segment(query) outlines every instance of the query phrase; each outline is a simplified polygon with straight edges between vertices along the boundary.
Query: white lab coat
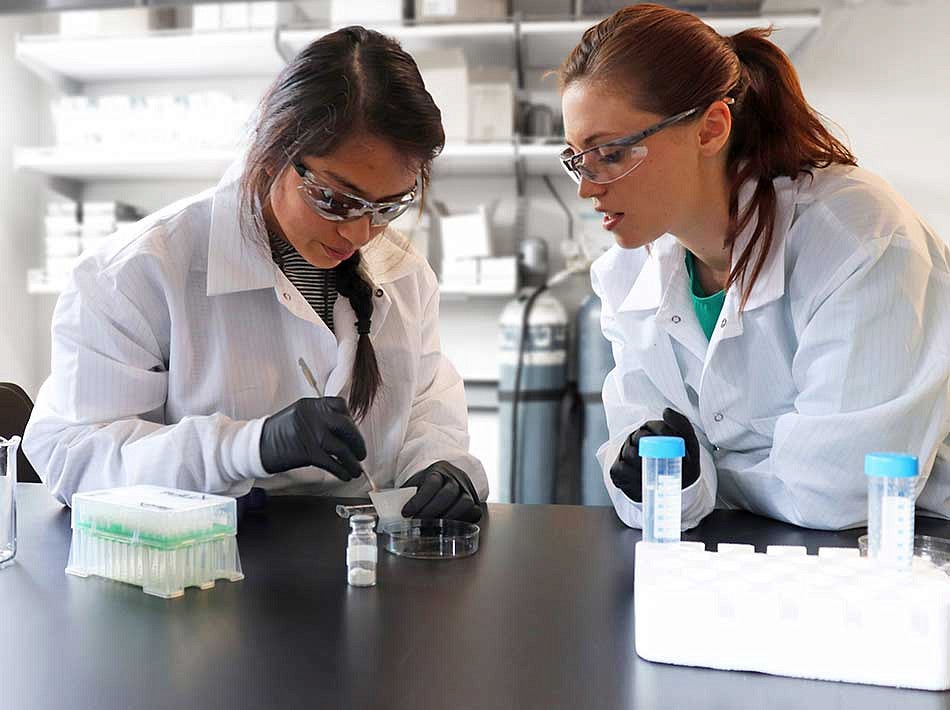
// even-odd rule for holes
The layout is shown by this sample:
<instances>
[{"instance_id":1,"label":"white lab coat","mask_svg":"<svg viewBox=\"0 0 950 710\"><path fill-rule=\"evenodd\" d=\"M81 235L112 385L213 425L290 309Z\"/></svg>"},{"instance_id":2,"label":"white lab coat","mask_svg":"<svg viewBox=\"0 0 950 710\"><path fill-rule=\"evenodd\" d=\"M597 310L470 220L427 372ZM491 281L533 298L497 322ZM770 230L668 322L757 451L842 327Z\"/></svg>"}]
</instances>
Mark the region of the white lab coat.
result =
<instances>
[{"instance_id":1,"label":"white lab coat","mask_svg":"<svg viewBox=\"0 0 950 710\"><path fill-rule=\"evenodd\" d=\"M642 527L642 505L631 502L612 482L609 472L626 437L646 420L659 419L665 406L687 415L700 439L701 476L683 492L683 529L697 525L715 506L743 509L802 526L836 530L863 524L868 516L863 456L872 451L901 451L919 456L918 510L950 518L950 273L948 248L885 182L862 169L834 166L796 180L776 179L777 207L773 247L743 312L739 313L740 289L729 288L716 330L707 342L691 303L683 246L666 234L648 250L611 248L592 268L593 287L602 300L602 329L612 344L615 366L606 379L603 392L610 437L597 453L611 498L622 521L633 527ZM748 242L750 228L738 238L734 258ZM743 189L739 200L745 205L750 193Z\"/></svg>"},{"instance_id":2,"label":"white lab coat","mask_svg":"<svg viewBox=\"0 0 950 710\"><path fill-rule=\"evenodd\" d=\"M333 334L263 249L243 239L237 225L239 163L234 165L216 188L165 208L111 241L106 249L83 257L58 301L52 325L52 373L42 387L24 438L24 451L56 498L68 504L74 492L143 482L239 496L255 485L280 493L357 496L369 490L365 476L345 483L320 469L307 467L271 476L260 461L259 442L264 418L300 398L315 396L297 364L304 357L326 396L346 396L357 343L354 312L345 298L336 299ZM483 465L468 453L467 413L462 379L441 352L438 319L439 293L436 279L425 259L396 245L397 236L387 232L363 250L375 292L371 336L384 385L360 428L369 454L363 465L380 487L397 485L435 461L446 460L467 472L483 499L489 492Z\"/></svg>"}]
</instances>

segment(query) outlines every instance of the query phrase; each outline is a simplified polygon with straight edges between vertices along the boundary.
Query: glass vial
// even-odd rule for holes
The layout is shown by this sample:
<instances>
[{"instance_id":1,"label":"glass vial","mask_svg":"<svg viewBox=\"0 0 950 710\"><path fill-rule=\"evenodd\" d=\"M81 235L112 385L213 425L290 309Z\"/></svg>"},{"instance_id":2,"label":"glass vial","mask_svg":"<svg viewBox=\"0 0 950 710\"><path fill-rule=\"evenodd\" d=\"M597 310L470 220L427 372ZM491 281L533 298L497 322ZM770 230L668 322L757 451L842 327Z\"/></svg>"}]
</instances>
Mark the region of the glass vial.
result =
<instances>
[{"instance_id":1,"label":"glass vial","mask_svg":"<svg viewBox=\"0 0 950 710\"><path fill-rule=\"evenodd\" d=\"M685 444L683 438L654 436L639 439L638 450L642 463L644 500L643 501L643 538L644 542L665 543L679 543L681 538L682 484L682 459L685 454Z\"/></svg>"},{"instance_id":2,"label":"glass vial","mask_svg":"<svg viewBox=\"0 0 950 710\"><path fill-rule=\"evenodd\" d=\"M376 585L377 545L377 537L373 528L375 520L372 515L358 514L350 517L351 532L348 537L347 557L348 583L353 586L363 587Z\"/></svg>"},{"instance_id":3,"label":"glass vial","mask_svg":"<svg viewBox=\"0 0 950 710\"><path fill-rule=\"evenodd\" d=\"M895 453L871 453L865 457L865 472L868 479L868 556L887 568L904 571L910 571L914 552L914 520L916 485L918 473L918 459L913 456Z\"/></svg>"}]
</instances>

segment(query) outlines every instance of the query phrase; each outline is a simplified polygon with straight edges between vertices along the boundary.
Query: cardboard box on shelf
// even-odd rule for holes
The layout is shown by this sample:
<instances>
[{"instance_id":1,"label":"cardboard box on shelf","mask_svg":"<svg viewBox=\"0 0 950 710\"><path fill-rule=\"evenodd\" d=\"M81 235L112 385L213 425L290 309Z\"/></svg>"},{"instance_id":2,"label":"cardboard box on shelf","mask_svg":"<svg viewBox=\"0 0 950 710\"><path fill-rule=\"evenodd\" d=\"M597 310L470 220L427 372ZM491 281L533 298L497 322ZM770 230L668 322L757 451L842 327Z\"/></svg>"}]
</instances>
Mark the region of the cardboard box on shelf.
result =
<instances>
[{"instance_id":1,"label":"cardboard box on shelf","mask_svg":"<svg viewBox=\"0 0 950 710\"><path fill-rule=\"evenodd\" d=\"M416 22L437 22L479 20L502 19L509 16L509 4L507 0L415 0L414 5Z\"/></svg>"},{"instance_id":2,"label":"cardboard box on shelf","mask_svg":"<svg viewBox=\"0 0 950 710\"><path fill-rule=\"evenodd\" d=\"M221 5L221 29L247 29L250 25L250 3L244 2L228 2Z\"/></svg>"},{"instance_id":3,"label":"cardboard box on shelf","mask_svg":"<svg viewBox=\"0 0 950 710\"><path fill-rule=\"evenodd\" d=\"M82 10L61 12L59 20L59 35L72 37L81 36L141 34L156 30L174 29L178 23L178 13L174 7L156 7L152 8L136 8L101 10Z\"/></svg>"},{"instance_id":4,"label":"cardboard box on shelf","mask_svg":"<svg viewBox=\"0 0 950 710\"><path fill-rule=\"evenodd\" d=\"M391 24L401 23L404 17L403 8L403 0L361 0L357 3L350 0L332 0L330 7L330 26L344 26L356 23Z\"/></svg>"},{"instance_id":5,"label":"cardboard box on shelf","mask_svg":"<svg viewBox=\"0 0 950 710\"><path fill-rule=\"evenodd\" d=\"M575 6L575 0L512 0L512 13L521 13L523 18L527 20L560 19L568 19L574 16Z\"/></svg>"},{"instance_id":6,"label":"cardboard box on shelf","mask_svg":"<svg viewBox=\"0 0 950 710\"><path fill-rule=\"evenodd\" d=\"M253 2L249 3L249 24L251 28L272 28L279 24L281 20L281 3L274 1L267 2Z\"/></svg>"},{"instance_id":7,"label":"cardboard box on shelf","mask_svg":"<svg viewBox=\"0 0 950 710\"><path fill-rule=\"evenodd\" d=\"M441 267L441 285L444 290L453 291L463 291L475 288L478 283L478 264L476 259L443 259Z\"/></svg>"},{"instance_id":8,"label":"cardboard box on shelf","mask_svg":"<svg viewBox=\"0 0 950 710\"><path fill-rule=\"evenodd\" d=\"M494 68L490 69L473 69L470 73L470 82L468 95L469 109L469 140L475 142L510 141L513 136L514 110L514 93L512 73L509 69Z\"/></svg>"},{"instance_id":9,"label":"cardboard box on shelf","mask_svg":"<svg viewBox=\"0 0 950 710\"><path fill-rule=\"evenodd\" d=\"M221 14L222 16L221 4L215 3L207 3L193 6L192 21L192 29L202 31L214 31L220 29L221 25Z\"/></svg>"},{"instance_id":10,"label":"cardboard box on shelf","mask_svg":"<svg viewBox=\"0 0 950 710\"><path fill-rule=\"evenodd\" d=\"M328 23L330 15L330 5L332 0L301 0L292 4L295 11L301 20L314 23Z\"/></svg>"},{"instance_id":11,"label":"cardboard box on shelf","mask_svg":"<svg viewBox=\"0 0 950 710\"><path fill-rule=\"evenodd\" d=\"M447 142L465 142L469 136L468 127L469 114L468 101L468 93L469 75L464 53L461 48L427 50L415 52L414 56L427 89L442 112L442 120Z\"/></svg>"},{"instance_id":12,"label":"cardboard box on shelf","mask_svg":"<svg viewBox=\"0 0 950 710\"><path fill-rule=\"evenodd\" d=\"M476 211L468 213L443 216L440 220L441 248L443 263L478 257L486 257L491 255L491 245L489 221L485 207L481 205Z\"/></svg>"}]
</instances>

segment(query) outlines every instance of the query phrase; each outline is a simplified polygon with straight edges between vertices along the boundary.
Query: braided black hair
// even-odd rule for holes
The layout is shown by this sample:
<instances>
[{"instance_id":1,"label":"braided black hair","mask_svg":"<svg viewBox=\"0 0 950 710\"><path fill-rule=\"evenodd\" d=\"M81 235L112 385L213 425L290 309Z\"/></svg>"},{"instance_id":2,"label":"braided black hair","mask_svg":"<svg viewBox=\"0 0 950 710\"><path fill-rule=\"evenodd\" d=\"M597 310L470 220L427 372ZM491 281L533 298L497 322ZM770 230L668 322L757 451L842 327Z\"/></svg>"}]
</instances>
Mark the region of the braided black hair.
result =
<instances>
[{"instance_id":1,"label":"braided black hair","mask_svg":"<svg viewBox=\"0 0 950 710\"><path fill-rule=\"evenodd\" d=\"M358 335L358 342L348 404L354 417L361 420L369 409L381 385L381 377L374 349L369 336L373 311L373 291L362 272L361 265L361 255L359 251L335 267L338 293L348 300L357 317L355 325Z\"/></svg>"}]
</instances>

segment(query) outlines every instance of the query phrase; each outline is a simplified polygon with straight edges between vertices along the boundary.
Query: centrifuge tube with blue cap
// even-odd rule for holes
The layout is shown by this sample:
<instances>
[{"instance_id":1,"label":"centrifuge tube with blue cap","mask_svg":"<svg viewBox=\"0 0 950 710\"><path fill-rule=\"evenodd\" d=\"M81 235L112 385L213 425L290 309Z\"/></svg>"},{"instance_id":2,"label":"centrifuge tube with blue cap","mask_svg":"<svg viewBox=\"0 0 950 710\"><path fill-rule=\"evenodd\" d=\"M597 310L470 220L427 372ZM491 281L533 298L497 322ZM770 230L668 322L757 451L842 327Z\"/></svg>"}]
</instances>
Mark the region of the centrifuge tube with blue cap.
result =
<instances>
[{"instance_id":1,"label":"centrifuge tube with blue cap","mask_svg":"<svg viewBox=\"0 0 950 710\"><path fill-rule=\"evenodd\" d=\"M918 459L914 456L896 453L871 453L865 457L865 472L868 479L868 556L883 566L893 570L909 571L912 565L914 550L914 527L915 495L918 472Z\"/></svg>"},{"instance_id":2,"label":"centrifuge tube with blue cap","mask_svg":"<svg viewBox=\"0 0 950 710\"><path fill-rule=\"evenodd\" d=\"M638 450L642 463L644 486L643 519L643 538L644 542L667 543L678 543L681 538L681 522L682 500L681 482L682 478L682 459L685 454L685 443L681 437L652 436L639 438Z\"/></svg>"}]
</instances>

